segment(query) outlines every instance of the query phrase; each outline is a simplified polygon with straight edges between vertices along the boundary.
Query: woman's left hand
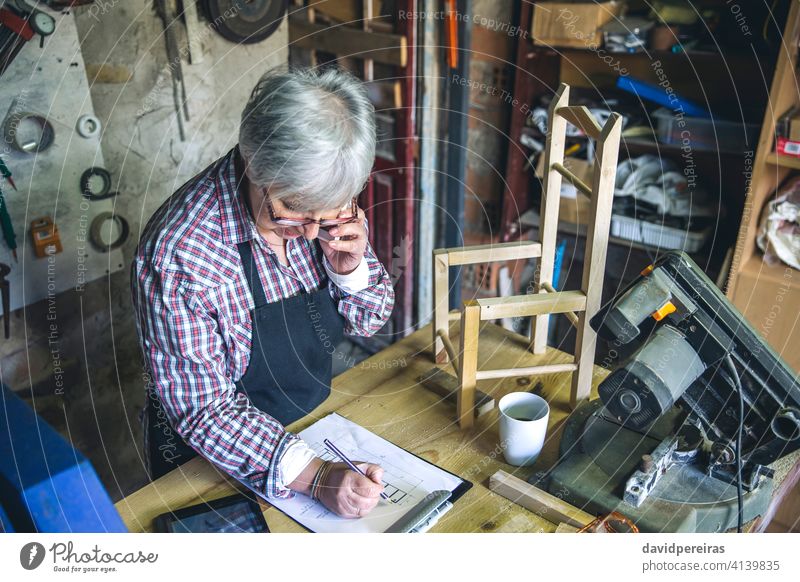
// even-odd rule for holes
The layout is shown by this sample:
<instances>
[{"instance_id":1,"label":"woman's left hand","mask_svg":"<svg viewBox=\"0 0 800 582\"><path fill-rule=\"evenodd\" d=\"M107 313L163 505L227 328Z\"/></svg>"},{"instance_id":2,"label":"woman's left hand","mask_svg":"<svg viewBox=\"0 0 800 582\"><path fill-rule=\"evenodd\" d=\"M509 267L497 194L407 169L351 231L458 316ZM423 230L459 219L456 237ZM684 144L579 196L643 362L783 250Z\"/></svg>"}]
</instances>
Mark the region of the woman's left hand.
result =
<instances>
[{"instance_id":1,"label":"woman's left hand","mask_svg":"<svg viewBox=\"0 0 800 582\"><path fill-rule=\"evenodd\" d=\"M367 231L365 225L365 214L359 207L358 212L358 220L353 222L334 227L328 230L329 235L337 238L337 240L326 241L318 237L322 249L331 266L336 273L346 275L354 271L360 264L365 254L367 243Z\"/></svg>"}]
</instances>

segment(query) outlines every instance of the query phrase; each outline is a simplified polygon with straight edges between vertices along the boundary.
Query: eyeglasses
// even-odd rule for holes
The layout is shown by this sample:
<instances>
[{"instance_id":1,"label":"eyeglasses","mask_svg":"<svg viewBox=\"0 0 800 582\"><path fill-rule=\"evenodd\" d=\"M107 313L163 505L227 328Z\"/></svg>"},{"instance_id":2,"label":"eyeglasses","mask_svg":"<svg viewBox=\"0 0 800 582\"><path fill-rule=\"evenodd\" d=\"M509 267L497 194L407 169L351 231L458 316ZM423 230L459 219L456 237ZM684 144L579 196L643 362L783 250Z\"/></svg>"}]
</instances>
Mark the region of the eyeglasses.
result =
<instances>
[{"instance_id":1,"label":"eyeglasses","mask_svg":"<svg viewBox=\"0 0 800 582\"><path fill-rule=\"evenodd\" d=\"M357 197L352 199L350 209L350 216L341 216L330 219L298 218L289 218L277 216L272 205L269 195L265 191L265 198L271 221L282 226L304 226L312 224L316 224L323 228L331 228L337 226L354 222L358 220L358 216Z\"/></svg>"}]
</instances>

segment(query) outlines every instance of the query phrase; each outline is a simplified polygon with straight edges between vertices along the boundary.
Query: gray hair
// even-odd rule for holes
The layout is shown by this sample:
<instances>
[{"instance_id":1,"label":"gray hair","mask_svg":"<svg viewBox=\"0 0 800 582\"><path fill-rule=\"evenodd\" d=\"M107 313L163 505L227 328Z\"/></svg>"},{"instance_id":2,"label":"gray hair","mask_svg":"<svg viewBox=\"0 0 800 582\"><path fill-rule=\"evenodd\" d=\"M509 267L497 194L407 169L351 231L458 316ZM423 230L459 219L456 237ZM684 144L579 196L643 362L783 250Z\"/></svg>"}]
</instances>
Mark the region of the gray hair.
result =
<instances>
[{"instance_id":1,"label":"gray hair","mask_svg":"<svg viewBox=\"0 0 800 582\"><path fill-rule=\"evenodd\" d=\"M242 114L239 135L239 148L245 161L249 180L256 185L268 188L271 197L281 201L291 197L300 211L320 211L343 207L362 189L369 177L374 160L376 139L374 109L361 82L354 76L340 69L330 68L320 72L312 69L272 70L262 76L253 90Z\"/></svg>"}]
</instances>

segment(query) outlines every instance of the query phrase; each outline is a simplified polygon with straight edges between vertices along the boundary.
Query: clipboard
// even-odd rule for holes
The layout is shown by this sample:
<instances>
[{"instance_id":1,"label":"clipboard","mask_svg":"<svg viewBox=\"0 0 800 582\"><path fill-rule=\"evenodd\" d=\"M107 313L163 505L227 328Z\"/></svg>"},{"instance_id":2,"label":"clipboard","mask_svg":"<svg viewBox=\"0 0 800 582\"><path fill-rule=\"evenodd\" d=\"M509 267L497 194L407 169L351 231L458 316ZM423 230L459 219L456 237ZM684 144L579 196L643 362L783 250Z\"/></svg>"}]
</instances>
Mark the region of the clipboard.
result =
<instances>
[{"instance_id":1,"label":"clipboard","mask_svg":"<svg viewBox=\"0 0 800 582\"><path fill-rule=\"evenodd\" d=\"M390 501L381 501L371 513L361 518L349 519L338 517L316 501L299 494L289 500L280 499L270 500L271 504L309 531L330 533L343 532L361 533L406 532L424 532L431 528L472 486L471 482L383 438L337 413L331 413L298 434L324 460L335 460L322 442L328 437L354 461L366 461L380 464L384 469L384 485Z\"/></svg>"}]
</instances>

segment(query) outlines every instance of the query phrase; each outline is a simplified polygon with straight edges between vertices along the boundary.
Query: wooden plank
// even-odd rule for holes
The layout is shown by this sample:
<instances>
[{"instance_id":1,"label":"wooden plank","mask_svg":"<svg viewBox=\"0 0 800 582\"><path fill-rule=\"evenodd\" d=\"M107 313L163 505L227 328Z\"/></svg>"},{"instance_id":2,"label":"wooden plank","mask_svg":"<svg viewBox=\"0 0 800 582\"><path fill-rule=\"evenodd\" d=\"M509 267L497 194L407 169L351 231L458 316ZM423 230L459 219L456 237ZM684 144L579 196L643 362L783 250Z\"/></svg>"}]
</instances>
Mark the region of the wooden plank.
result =
<instances>
[{"instance_id":1,"label":"wooden plank","mask_svg":"<svg viewBox=\"0 0 800 582\"><path fill-rule=\"evenodd\" d=\"M432 392L442 397L455 408L457 404L457 398L458 390L460 385L456 377L438 368L433 368L419 377L418 381L426 388ZM476 417L479 417L493 410L495 406L495 399L489 396L481 390L476 389L474 411Z\"/></svg>"},{"instance_id":2,"label":"wooden plank","mask_svg":"<svg viewBox=\"0 0 800 582\"><path fill-rule=\"evenodd\" d=\"M487 298L476 300L481 309L480 319L484 321L512 317L520 317L535 316L543 314L551 314L584 311L586 304L586 297L583 291L562 291L554 293L543 293L528 295L520 295L509 297Z\"/></svg>"},{"instance_id":3,"label":"wooden plank","mask_svg":"<svg viewBox=\"0 0 800 582\"><path fill-rule=\"evenodd\" d=\"M332 53L342 57L353 57L368 59L385 64L405 67L408 59L408 50L406 37L402 35L371 32L365 32L361 30L343 25L325 26L305 21L294 17L289 17L289 41L292 46L313 50L319 50Z\"/></svg>"},{"instance_id":4,"label":"wooden plank","mask_svg":"<svg viewBox=\"0 0 800 582\"><path fill-rule=\"evenodd\" d=\"M594 516L502 470L500 470L490 477L489 486L490 490L518 504L548 520L555 523L563 522L576 528L584 527L594 520Z\"/></svg>"},{"instance_id":5,"label":"wooden plank","mask_svg":"<svg viewBox=\"0 0 800 582\"><path fill-rule=\"evenodd\" d=\"M481 308L474 299L464 302L461 323L461 332L459 367L459 374L460 388L457 395L457 413L459 428L468 429L473 426L474 416L473 409L475 404L477 376L479 331L481 318Z\"/></svg>"},{"instance_id":6,"label":"wooden plank","mask_svg":"<svg viewBox=\"0 0 800 582\"><path fill-rule=\"evenodd\" d=\"M432 344L434 363L447 363L448 357L443 343L436 330L449 328L449 265L448 254L442 250L435 250L433 254L433 320L432 331L433 335Z\"/></svg>"},{"instance_id":7,"label":"wooden plank","mask_svg":"<svg viewBox=\"0 0 800 582\"><path fill-rule=\"evenodd\" d=\"M614 112L607 121L598 144L594 174L593 191L590 214L594 219L589 221L584 254L584 265L581 290L586 294L585 311L579 315L577 330L575 357L578 368L572 379L570 403L573 408L580 402L588 398L591 388L596 342L596 333L590 326L590 319L601 307L603 286L617 165L622 125L622 117Z\"/></svg>"},{"instance_id":8,"label":"wooden plank","mask_svg":"<svg viewBox=\"0 0 800 582\"><path fill-rule=\"evenodd\" d=\"M545 158L545 169L540 214L541 220L539 232L541 247L541 257L535 278L537 292L542 288L542 282L552 283L558 222L560 196L562 175L552 167L554 163L563 164L566 133L566 119L555 114L556 109L567 106L569 101L569 87L562 83L552 101L549 110L550 130L546 139ZM549 323L549 314L542 314L535 318L531 326L531 350L538 354L545 353Z\"/></svg>"},{"instance_id":9,"label":"wooden plank","mask_svg":"<svg viewBox=\"0 0 800 582\"><path fill-rule=\"evenodd\" d=\"M573 125L581 130L590 137L595 139L599 139L603 130L595 118L585 106L565 106L556 108L556 114L560 116Z\"/></svg>"},{"instance_id":10,"label":"wooden plank","mask_svg":"<svg viewBox=\"0 0 800 582\"><path fill-rule=\"evenodd\" d=\"M541 253L541 246L538 242L524 240L505 243L474 245L467 247L456 247L444 249L448 254L450 266L507 261L538 257Z\"/></svg>"},{"instance_id":11,"label":"wooden plank","mask_svg":"<svg viewBox=\"0 0 800 582\"><path fill-rule=\"evenodd\" d=\"M477 380L494 379L549 374L569 372L573 372L577 369L577 365L573 363L556 364L528 367L481 370L477 371Z\"/></svg>"}]
</instances>

